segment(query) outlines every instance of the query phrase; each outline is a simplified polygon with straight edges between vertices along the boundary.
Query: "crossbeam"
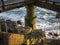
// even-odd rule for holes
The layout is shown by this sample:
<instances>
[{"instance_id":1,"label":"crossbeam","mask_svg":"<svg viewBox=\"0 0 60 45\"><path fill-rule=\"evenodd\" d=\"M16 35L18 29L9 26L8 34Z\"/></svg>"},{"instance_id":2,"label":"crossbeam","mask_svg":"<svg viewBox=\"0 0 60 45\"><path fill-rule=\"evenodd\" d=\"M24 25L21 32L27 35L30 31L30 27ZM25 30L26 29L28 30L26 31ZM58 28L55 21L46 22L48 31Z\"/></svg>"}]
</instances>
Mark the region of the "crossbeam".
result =
<instances>
[{"instance_id":1,"label":"crossbeam","mask_svg":"<svg viewBox=\"0 0 60 45\"><path fill-rule=\"evenodd\" d=\"M12 0L14 1L10 0L1 0L0 3L0 10L2 7L3 12L4 11L16 8L25 6L26 5L31 4L35 2L35 0Z\"/></svg>"},{"instance_id":2,"label":"crossbeam","mask_svg":"<svg viewBox=\"0 0 60 45\"><path fill-rule=\"evenodd\" d=\"M19 8L25 6L29 4L35 5L41 7L52 10L59 12L60 12L59 10L60 10L59 6L60 8L60 5L54 5L49 3L41 3L44 2L45 1L46 2L46 0L12 0L14 1L10 0L5 1L3 0L4 1L3 4L4 2L3 6L1 0L0 1L0 11L4 12L3 11L11 10L15 8ZM41 1L42 1L43 2L41 2Z\"/></svg>"},{"instance_id":3,"label":"crossbeam","mask_svg":"<svg viewBox=\"0 0 60 45\"><path fill-rule=\"evenodd\" d=\"M39 1L35 3L36 6L44 8L51 10L58 12L60 12L60 3L53 4L53 2L46 1L42 2L44 1Z\"/></svg>"}]
</instances>

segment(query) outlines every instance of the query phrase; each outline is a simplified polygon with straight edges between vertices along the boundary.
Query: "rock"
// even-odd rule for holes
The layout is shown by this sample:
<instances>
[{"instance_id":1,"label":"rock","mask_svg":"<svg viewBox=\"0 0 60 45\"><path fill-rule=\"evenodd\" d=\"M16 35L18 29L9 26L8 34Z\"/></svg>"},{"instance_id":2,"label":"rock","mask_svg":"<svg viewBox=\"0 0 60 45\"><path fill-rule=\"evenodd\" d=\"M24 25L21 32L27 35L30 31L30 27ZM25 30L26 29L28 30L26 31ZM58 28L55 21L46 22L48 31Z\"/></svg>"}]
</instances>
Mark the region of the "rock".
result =
<instances>
[{"instance_id":1,"label":"rock","mask_svg":"<svg viewBox=\"0 0 60 45\"><path fill-rule=\"evenodd\" d=\"M19 19L17 22L17 24L23 25L22 24L22 23Z\"/></svg>"},{"instance_id":2,"label":"rock","mask_svg":"<svg viewBox=\"0 0 60 45\"><path fill-rule=\"evenodd\" d=\"M20 26L18 30L20 34L25 34L23 35L31 33L32 29L31 27L24 27Z\"/></svg>"},{"instance_id":3,"label":"rock","mask_svg":"<svg viewBox=\"0 0 60 45\"><path fill-rule=\"evenodd\" d=\"M60 12L58 12L56 16L56 18L60 18Z\"/></svg>"},{"instance_id":4,"label":"rock","mask_svg":"<svg viewBox=\"0 0 60 45\"><path fill-rule=\"evenodd\" d=\"M0 19L0 23L4 23L6 21L4 19Z\"/></svg>"},{"instance_id":5,"label":"rock","mask_svg":"<svg viewBox=\"0 0 60 45\"><path fill-rule=\"evenodd\" d=\"M1 31L6 32L6 25L7 27L6 23L4 19L0 19Z\"/></svg>"},{"instance_id":6,"label":"rock","mask_svg":"<svg viewBox=\"0 0 60 45\"><path fill-rule=\"evenodd\" d=\"M49 32L49 35L53 35L52 32Z\"/></svg>"},{"instance_id":7,"label":"rock","mask_svg":"<svg viewBox=\"0 0 60 45\"><path fill-rule=\"evenodd\" d=\"M55 37L60 36L58 34L54 33L54 36L57 36Z\"/></svg>"},{"instance_id":8,"label":"rock","mask_svg":"<svg viewBox=\"0 0 60 45\"><path fill-rule=\"evenodd\" d=\"M0 14L2 12L0 9Z\"/></svg>"},{"instance_id":9,"label":"rock","mask_svg":"<svg viewBox=\"0 0 60 45\"><path fill-rule=\"evenodd\" d=\"M7 23L12 21L8 19L9 20L6 20Z\"/></svg>"}]
</instances>

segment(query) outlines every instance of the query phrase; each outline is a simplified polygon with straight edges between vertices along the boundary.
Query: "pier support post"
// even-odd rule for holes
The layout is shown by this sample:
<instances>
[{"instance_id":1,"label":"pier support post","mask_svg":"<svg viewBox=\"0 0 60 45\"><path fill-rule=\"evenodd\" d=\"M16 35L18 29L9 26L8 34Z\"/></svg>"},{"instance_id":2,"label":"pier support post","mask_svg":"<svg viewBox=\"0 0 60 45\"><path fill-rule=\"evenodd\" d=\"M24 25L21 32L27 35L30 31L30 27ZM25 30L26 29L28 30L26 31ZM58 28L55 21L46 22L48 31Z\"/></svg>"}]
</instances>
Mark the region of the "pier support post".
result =
<instances>
[{"instance_id":1,"label":"pier support post","mask_svg":"<svg viewBox=\"0 0 60 45\"><path fill-rule=\"evenodd\" d=\"M1 31L1 23L0 25L0 33Z\"/></svg>"},{"instance_id":2,"label":"pier support post","mask_svg":"<svg viewBox=\"0 0 60 45\"><path fill-rule=\"evenodd\" d=\"M6 32L8 32L8 27L6 23L5 24Z\"/></svg>"},{"instance_id":3,"label":"pier support post","mask_svg":"<svg viewBox=\"0 0 60 45\"><path fill-rule=\"evenodd\" d=\"M35 7L34 5L30 4L26 6L27 10L27 14L25 18L25 26L33 27L32 28L34 31L36 28L36 17L34 13Z\"/></svg>"},{"instance_id":4,"label":"pier support post","mask_svg":"<svg viewBox=\"0 0 60 45\"><path fill-rule=\"evenodd\" d=\"M2 8L4 12L5 9L4 0L1 0L2 4Z\"/></svg>"},{"instance_id":5,"label":"pier support post","mask_svg":"<svg viewBox=\"0 0 60 45\"><path fill-rule=\"evenodd\" d=\"M60 20L60 13L59 12L56 14L56 18L59 18Z\"/></svg>"}]
</instances>

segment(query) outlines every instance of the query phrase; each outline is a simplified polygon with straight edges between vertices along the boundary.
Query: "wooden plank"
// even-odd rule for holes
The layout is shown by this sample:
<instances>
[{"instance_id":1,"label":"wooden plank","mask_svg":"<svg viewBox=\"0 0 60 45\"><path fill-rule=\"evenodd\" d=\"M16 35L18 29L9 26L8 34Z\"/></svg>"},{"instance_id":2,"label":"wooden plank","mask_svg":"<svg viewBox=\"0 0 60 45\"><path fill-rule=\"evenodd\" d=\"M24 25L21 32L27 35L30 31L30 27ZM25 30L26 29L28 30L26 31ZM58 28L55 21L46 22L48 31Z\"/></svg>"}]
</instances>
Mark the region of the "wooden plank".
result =
<instances>
[{"instance_id":1,"label":"wooden plank","mask_svg":"<svg viewBox=\"0 0 60 45\"><path fill-rule=\"evenodd\" d=\"M43 2L39 3L41 2L36 2L35 6L36 4L36 6L44 8L55 11L60 12L60 5L54 5L50 3L45 3Z\"/></svg>"},{"instance_id":2,"label":"wooden plank","mask_svg":"<svg viewBox=\"0 0 60 45\"><path fill-rule=\"evenodd\" d=\"M25 6L26 5L30 4L35 2L35 0L20 0L16 1L18 0L12 1L12 0L9 2L10 1L5 1L4 4L5 10L1 10L4 11L5 11L16 8ZM0 2L0 4L0 9L2 6Z\"/></svg>"}]
</instances>

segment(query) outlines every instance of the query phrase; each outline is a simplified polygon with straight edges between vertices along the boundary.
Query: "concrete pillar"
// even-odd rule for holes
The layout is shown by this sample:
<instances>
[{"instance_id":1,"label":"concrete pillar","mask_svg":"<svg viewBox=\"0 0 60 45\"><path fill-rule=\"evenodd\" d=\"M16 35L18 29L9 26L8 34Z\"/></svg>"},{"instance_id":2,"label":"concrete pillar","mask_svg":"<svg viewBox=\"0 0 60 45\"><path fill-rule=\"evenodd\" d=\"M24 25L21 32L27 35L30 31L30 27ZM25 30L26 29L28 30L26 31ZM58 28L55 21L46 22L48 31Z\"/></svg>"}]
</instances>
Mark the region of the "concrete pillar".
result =
<instances>
[{"instance_id":1,"label":"concrete pillar","mask_svg":"<svg viewBox=\"0 0 60 45\"><path fill-rule=\"evenodd\" d=\"M26 6L27 10L27 14L25 18L25 26L33 27L32 28L34 31L36 28L36 17L34 13L35 7L34 5L28 5Z\"/></svg>"}]
</instances>

